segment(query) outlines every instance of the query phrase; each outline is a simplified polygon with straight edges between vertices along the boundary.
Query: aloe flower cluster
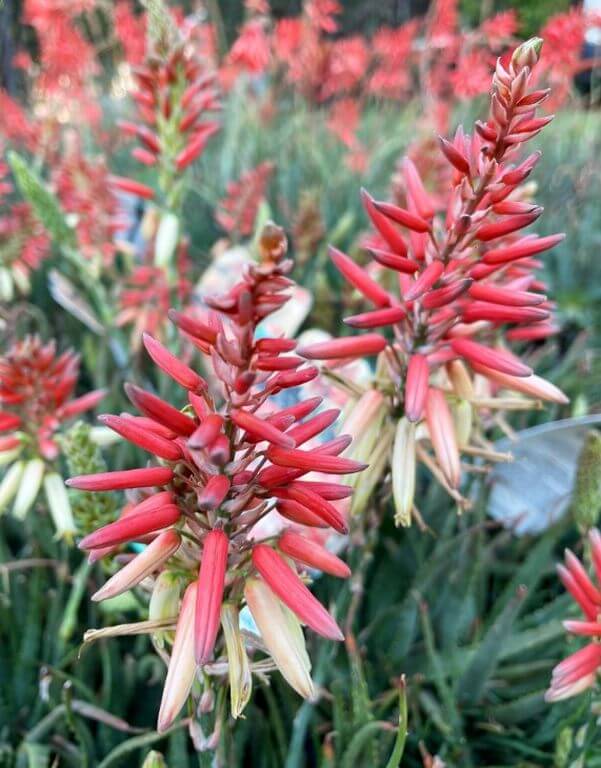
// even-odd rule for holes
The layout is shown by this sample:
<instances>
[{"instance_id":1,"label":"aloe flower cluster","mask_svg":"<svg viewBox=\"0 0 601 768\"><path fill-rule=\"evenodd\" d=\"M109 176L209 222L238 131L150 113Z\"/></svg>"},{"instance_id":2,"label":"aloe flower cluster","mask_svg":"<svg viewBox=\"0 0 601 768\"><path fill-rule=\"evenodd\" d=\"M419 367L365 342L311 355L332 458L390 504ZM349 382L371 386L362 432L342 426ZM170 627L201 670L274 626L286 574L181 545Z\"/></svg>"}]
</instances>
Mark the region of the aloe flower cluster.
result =
<instances>
[{"instance_id":1,"label":"aloe flower cluster","mask_svg":"<svg viewBox=\"0 0 601 768\"><path fill-rule=\"evenodd\" d=\"M54 341L44 344L38 336L29 336L14 344L0 360L0 466L5 470L0 485L0 513L14 500L12 510L14 515L22 520L34 505L43 484L49 510L59 535L74 535L75 528L68 499L57 463L61 451L56 438L66 422L95 407L104 395L104 391L96 390L77 398L72 398L79 372L79 359L73 351L67 351L58 356Z\"/></svg>"},{"instance_id":2,"label":"aloe flower cluster","mask_svg":"<svg viewBox=\"0 0 601 768\"><path fill-rule=\"evenodd\" d=\"M601 667L601 576L601 534L598 529L594 528L589 531L590 548L596 579L596 584L589 576L580 560L568 549L565 553L565 564L556 566L561 581L581 610L585 620L567 620L563 622L565 628L570 634L591 639L588 644L565 659L554 668L551 683L545 697L548 702L556 702L576 695L590 688L596 683L598 671Z\"/></svg>"},{"instance_id":3,"label":"aloe flower cluster","mask_svg":"<svg viewBox=\"0 0 601 768\"><path fill-rule=\"evenodd\" d=\"M154 42L143 63L133 69L133 75L137 86L132 95L138 114L137 122L121 121L120 126L123 132L137 139L138 144L132 151L132 156L144 166L157 167L158 185L170 211L178 208L183 190L183 172L202 154L210 138L220 127L214 116L220 105L218 93L213 86L215 74L208 69L184 36L166 17L159 29L153 31ZM146 199L155 199L155 189L132 179L112 176L113 187Z\"/></svg>"},{"instance_id":4,"label":"aloe flower cluster","mask_svg":"<svg viewBox=\"0 0 601 768\"><path fill-rule=\"evenodd\" d=\"M260 261L247 266L242 280L226 295L208 300L212 312L204 321L172 310L169 315L184 339L196 346L209 360L217 384L214 392L205 379L150 335L143 336L146 350L159 369L183 388L188 402L181 410L151 392L128 383L126 393L141 415L102 416L100 421L156 458L151 466L71 478L67 485L87 491L128 490L130 496L120 518L85 537L79 545L97 559L132 541L145 542L149 545L113 576L93 597L99 601L132 588L151 575L156 576L150 605L151 620L177 621L158 723L159 731L169 727L192 691L198 693L202 671L210 677L227 661L233 716L238 717L249 699L252 669L239 625L238 612L246 603L260 632L260 643L295 691L308 698L314 691L300 622L325 637L339 641L343 636L334 619L309 591L301 574L306 566L344 577L350 574L345 564L298 528L261 539L254 529L273 509L297 525L347 531L346 519L338 504L352 493L347 485L305 477L313 471L343 476L363 469L365 465L340 456L351 442L346 435L306 447L337 419L337 409L316 412L321 398L301 399L297 404L283 408L273 400L276 394L315 380L319 371L294 354L295 342L284 338L261 338L256 326L287 302L292 262L286 256L286 238L278 227L268 224L260 237ZM264 662L257 662L256 670L265 669Z\"/></svg>"},{"instance_id":5,"label":"aloe flower cluster","mask_svg":"<svg viewBox=\"0 0 601 768\"><path fill-rule=\"evenodd\" d=\"M534 271L540 264L534 257L558 244L565 237L561 234L544 237L519 232L537 220L543 209L532 203L523 185L539 159L539 152L521 159L518 150L552 120L535 113L549 92L533 89L533 71L543 42L535 38L516 49L507 68L498 61L493 80L490 117L486 122L477 122L475 135L466 135L460 126L452 140L440 139L440 151L453 171L443 210L428 193L412 161L406 158L402 165L406 207L377 201L364 191L363 204L377 234L367 242L372 265L366 270L337 249L330 249L334 265L374 308L345 319L346 324L365 333L310 345L298 351L305 358L325 360L331 365L361 356L378 356L375 391L367 392L356 409L366 415L373 405L397 420L392 456L392 477L397 523L410 525L414 501L416 457L425 463L459 504L467 504L458 492L461 479L460 452L495 458L472 428L477 408L527 407L532 401L491 397L501 389L563 404L567 399L557 388L540 378L507 348L510 342L542 340L553 334L552 308ZM366 430L365 420L360 420L359 432Z\"/></svg>"}]
</instances>

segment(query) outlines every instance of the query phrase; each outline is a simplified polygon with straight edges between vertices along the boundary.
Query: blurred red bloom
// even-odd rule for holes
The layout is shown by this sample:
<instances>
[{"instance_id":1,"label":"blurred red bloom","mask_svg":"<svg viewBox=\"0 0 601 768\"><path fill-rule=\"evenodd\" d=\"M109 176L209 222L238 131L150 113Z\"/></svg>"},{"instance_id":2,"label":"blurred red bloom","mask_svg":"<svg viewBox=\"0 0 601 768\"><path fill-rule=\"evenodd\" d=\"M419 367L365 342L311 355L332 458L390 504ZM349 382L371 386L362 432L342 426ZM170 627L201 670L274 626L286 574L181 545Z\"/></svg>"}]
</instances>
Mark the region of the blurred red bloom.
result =
<instances>
[{"instance_id":1,"label":"blurred red bloom","mask_svg":"<svg viewBox=\"0 0 601 768\"><path fill-rule=\"evenodd\" d=\"M239 237L248 237L253 233L258 209L264 197L270 177L274 169L274 164L267 161L241 175L238 180L228 183L226 197L219 201L215 217L218 224L231 236L235 239Z\"/></svg>"}]
</instances>

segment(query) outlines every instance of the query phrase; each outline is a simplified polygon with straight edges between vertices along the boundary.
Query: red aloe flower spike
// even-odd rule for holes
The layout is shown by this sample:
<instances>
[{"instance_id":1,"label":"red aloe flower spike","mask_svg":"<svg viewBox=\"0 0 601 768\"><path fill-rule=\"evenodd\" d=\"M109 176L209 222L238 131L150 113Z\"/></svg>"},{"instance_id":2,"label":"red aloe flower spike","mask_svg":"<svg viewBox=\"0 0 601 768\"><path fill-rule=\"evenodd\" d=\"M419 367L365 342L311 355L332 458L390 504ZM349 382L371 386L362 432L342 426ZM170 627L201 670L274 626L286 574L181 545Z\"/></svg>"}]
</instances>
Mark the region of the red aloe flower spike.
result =
<instances>
[{"instance_id":1,"label":"red aloe flower spike","mask_svg":"<svg viewBox=\"0 0 601 768\"><path fill-rule=\"evenodd\" d=\"M505 236L525 227L534 222L540 216L543 211L542 207L537 207L534 211L505 218L493 223L482 225L476 232L476 238L481 241L485 242Z\"/></svg>"},{"instance_id":2,"label":"red aloe flower spike","mask_svg":"<svg viewBox=\"0 0 601 768\"><path fill-rule=\"evenodd\" d=\"M296 487L311 490L318 494L324 499L332 501L344 499L350 497L353 493L353 488L349 486L341 484L317 481L306 481L298 480L294 482Z\"/></svg>"},{"instance_id":3,"label":"red aloe flower spike","mask_svg":"<svg viewBox=\"0 0 601 768\"><path fill-rule=\"evenodd\" d=\"M157 396L140 388L133 384L126 383L124 387L127 395L131 402L148 417L158 422L171 429L178 434L188 436L192 434L196 428L195 422L190 418Z\"/></svg>"},{"instance_id":4,"label":"red aloe flower spike","mask_svg":"<svg viewBox=\"0 0 601 768\"><path fill-rule=\"evenodd\" d=\"M460 356L466 358L470 363L473 362L512 376L522 376L524 377L532 375L532 370L527 366L505 351L492 349L476 342L466 339L457 338L451 341L451 346L454 352Z\"/></svg>"},{"instance_id":5,"label":"red aloe flower spike","mask_svg":"<svg viewBox=\"0 0 601 768\"><path fill-rule=\"evenodd\" d=\"M364 313L344 318L343 322L351 327L359 329L367 329L392 325L403 319L406 315L406 309L401 306L387 308Z\"/></svg>"},{"instance_id":6,"label":"red aloe flower spike","mask_svg":"<svg viewBox=\"0 0 601 768\"><path fill-rule=\"evenodd\" d=\"M271 381L269 386L272 392L276 392L282 389L291 388L305 384L315 379L319 374L319 370L315 367L309 366L297 371L287 371L278 373Z\"/></svg>"},{"instance_id":7,"label":"red aloe flower spike","mask_svg":"<svg viewBox=\"0 0 601 768\"><path fill-rule=\"evenodd\" d=\"M186 389L197 392L206 390L207 385L203 378L179 360L161 344L148 334L144 332L143 337L143 343L150 356L160 369Z\"/></svg>"},{"instance_id":8,"label":"red aloe flower spike","mask_svg":"<svg viewBox=\"0 0 601 768\"><path fill-rule=\"evenodd\" d=\"M240 428L248 432L254 437L284 448L294 448L296 445L295 440L287 434L284 433L268 422L242 410L235 409L230 412L230 416L233 422Z\"/></svg>"},{"instance_id":9,"label":"red aloe flower spike","mask_svg":"<svg viewBox=\"0 0 601 768\"><path fill-rule=\"evenodd\" d=\"M344 359L377 354L383 350L387 344L385 337L374 333L360 336L340 338L308 345L297 349L299 355L311 359Z\"/></svg>"},{"instance_id":10,"label":"red aloe flower spike","mask_svg":"<svg viewBox=\"0 0 601 768\"><path fill-rule=\"evenodd\" d=\"M301 451L297 449L290 450L272 447L268 449L267 456L271 462L279 466L301 469L308 471L316 471L334 474L348 474L358 472L366 469L368 465L336 456L329 456L317 451Z\"/></svg>"},{"instance_id":11,"label":"red aloe flower spike","mask_svg":"<svg viewBox=\"0 0 601 768\"><path fill-rule=\"evenodd\" d=\"M443 153L452 165L461 173L466 175L470 175L470 168L468 159L450 142L442 136L438 137L441 149Z\"/></svg>"},{"instance_id":12,"label":"red aloe flower spike","mask_svg":"<svg viewBox=\"0 0 601 768\"><path fill-rule=\"evenodd\" d=\"M173 478L173 471L166 467L150 467L77 476L65 480L67 486L82 490L94 491L121 490L125 489L142 488L167 485Z\"/></svg>"},{"instance_id":13,"label":"red aloe flower spike","mask_svg":"<svg viewBox=\"0 0 601 768\"><path fill-rule=\"evenodd\" d=\"M390 303L390 295L377 283L360 267L353 262L348 256L330 245L328 252L333 263L343 276L361 293L370 301L377 306L382 307L387 307Z\"/></svg>"},{"instance_id":14,"label":"red aloe flower spike","mask_svg":"<svg viewBox=\"0 0 601 768\"><path fill-rule=\"evenodd\" d=\"M351 571L347 564L324 547L297 533L291 531L287 531L280 536L277 543L279 550L301 564L320 570L340 578L347 578L351 576Z\"/></svg>"},{"instance_id":15,"label":"red aloe flower spike","mask_svg":"<svg viewBox=\"0 0 601 768\"><path fill-rule=\"evenodd\" d=\"M421 301L421 306L425 309L436 309L447 305L451 303L461 296L473 283L472 278L467 278L458 280L443 287L435 290L430 291L424 295Z\"/></svg>"},{"instance_id":16,"label":"red aloe flower spike","mask_svg":"<svg viewBox=\"0 0 601 768\"><path fill-rule=\"evenodd\" d=\"M99 421L113 430L130 442L154 454L160 458L170 461L176 461L180 459L182 455L181 450L177 444L165 438L144 429L139 426L131 419L123 418L118 416L106 415L98 416Z\"/></svg>"},{"instance_id":17,"label":"red aloe flower spike","mask_svg":"<svg viewBox=\"0 0 601 768\"><path fill-rule=\"evenodd\" d=\"M546 320L550 317L550 313L543 308L531 306L512 306L496 304L485 302L474 302L467 305L463 311L462 318L465 323L471 323L484 320L495 324L537 322Z\"/></svg>"},{"instance_id":18,"label":"red aloe flower spike","mask_svg":"<svg viewBox=\"0 0 601 768\"><path fill-rule=\"evenodd\" d=\"M340 641L344 639L343 634L332 617L311 593L298 576L272 548L266 545L260 544L253 547L252 558L253 564L268 586L280 600L308 626L319 634L327 638Z\"/></svg>"},{"instance_id":19,"label":"red aloe flower spike","mask_svg":"<svg viewBox=\"0 0 601 768\"><path fill-rule=\"evenodd\" d=\"M56 411L56 417L60 420L67 420L88 410L95 408L107 393L107 389L99 389L88 393L80 397L66 403Z\"/></svg>"},{"instance_id":20,"label":"red aloe flower spike","mask_svg":"<svg viewBox=\"0 0 601 768\"><path fill-rule=\"evenodd\" d=\"M213 652L220 623L220 614L223 597L228 556L229 540L226 534L221 530L211 530L204 539L197 591L194 630L196 662L201 666L207 663Z\"/></svg>"},{"instance_id":21,"label":"red aloe flower spike","mask_svg":"<svg viewBox=\"0 0 601 768\"><path fill-rule=\"evenodd\" d=\"M409 421L416 422L420 420L422 416L428 394L429 369L426 357L420 354L415 354L410 357L408 365L405 389L405 403L404 407L405 413Z\"/></svg>"}]
</instances>

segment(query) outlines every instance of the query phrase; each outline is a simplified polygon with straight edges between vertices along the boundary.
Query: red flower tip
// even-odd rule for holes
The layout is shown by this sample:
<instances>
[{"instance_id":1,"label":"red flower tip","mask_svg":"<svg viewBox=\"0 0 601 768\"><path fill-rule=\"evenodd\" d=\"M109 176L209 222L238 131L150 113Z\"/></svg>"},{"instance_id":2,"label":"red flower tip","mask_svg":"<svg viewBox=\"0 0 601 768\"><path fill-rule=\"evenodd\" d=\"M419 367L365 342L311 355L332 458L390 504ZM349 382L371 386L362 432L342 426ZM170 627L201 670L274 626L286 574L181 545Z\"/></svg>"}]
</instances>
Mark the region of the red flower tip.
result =
<instances>
[{"instance_id":1,"label":"red flower tip","mask_svg":"<svg viewBox=\"0 0 601 768\"><path fill-rule=\"evenodd\" d=\"M229 542L227 535L221 530L211 530L204 539L196 599L194 639L195 637L195 654L197 663L202 666L210 659L215 644L220 622L220 614L224 591Z\"/></svg>"},{"instance_id":2,"label":"red flower tip","mask_svg":"<svg viewBox=\"0 0 601 768\"><path fill-rule=\"evenodd\" d=\"M390 303L390 295L360 267L353 262L348 256L330 245L328 251L331 259L338 270L350 284L354 286L363 296L377 306L382 307L387 307Z\"/></svg>"},{"instance_id":3,"label":"red flower tip","mask_svg":"<svg viewBox=\"0 0 601 768\"><path fill-rule=\"evenodd\" d=\"M429 369L427 360L425 356L419 354L415 354L410 357L407 372L405 391L405 414L410 421L414 422L419 421L422 417L428 392Z\"/></svg>"},{"instance_id":4,"label":"red flower tip","mask_svg":"<svg viewBox=\"0 0 601 768\"><path fill-rule=\"evenodd\" d=\"M134 419L105 414L98 417L101 422L135 445L167 461L178 461L182 455L180 447L175 443L165 437L160 436L138 425Z\"/></svg>"},{"instance_id":5,"label":"red flower tip","mask_svg":"<svg viewBox=\"0 0 601 768\"><path fill-rule=\"evenodd\" d=\"M280 551L303 565L309 566L341 578L347 578L351 576L351 571L347 564L335 555L319 544L293 531L286 531L278 540L277 544Z\"/></svg>"},{"instance_id":6,"label":"red flower tip","mask_svg":"<svg viewBox=\"0 0 601 768\"><path fill-rule=\"evenodd\" d=\"M96 491L119 490L163 486L169 483L173 478L173 473L171 469L166 467L151 467L135 469L76 476L65 480L67 486L87 491Z\"/></svg>"},{"instance_id":7,"label":"red flower tip","mask_svg":"<svg viewBox=\"0 0 601 768\"><path fill-rule=\"evenodd\" d=\"M268 586L281 601L303 622L319 634L329 639L341 641L344 637L340 629L332 617L313 595L300 579L275 550L265 544L260 544L253 547L252 558L253 564Z\"/></svg>"},{"instance_id":8,"label":"red flower tip","mask_svg":"<svg viewBox=\"0 0 601 768\"><path fill-rule=\"evenodd\" d=\"M374 333L360 336L339 338L308 345L298 349L298 354L309 359L335 359L354 358L367 355L375 355L382 351L387 345L387 340L383 336Z\"/></svg>"},{"instance_id":9,"label":"red flower tip","mask_svg":"<svg viewBox=\"0 0 601 768\"><path fill-rule=\"evenodd\" d=\"M148 353L157 366L178 383L186 389L197 392L206 390L207 386L205 380L181 361L148 333L144 333L142 337L144 345Z\"/></svg>"},{"instance_id":10,"label":"red flower tip","mask_svg":"<svg viewBox=\"0 0 601 768\"><path fill-rule=\"evenodd\" d=\"M274 445L289 449L296 447L295 439L284 433L268 422L261 419L246 411L235 409L230 412L230 416L233 422L240 428L251 434L251 436L264 440Z\"/></svg>"},{"instance_id":11,"label":"red flower tip","mask_svg":"<svg viewBox=\"0 0 601 768\"><path fill-rule=\"evenodd\" d=\"M493 349L468 339L459 338L451 340L451 346L453 351L460 356L468 360L508 375L520 377L526 377L532 375L532 370L508 352L504 350Z\"/></svg>"}]
</instances>

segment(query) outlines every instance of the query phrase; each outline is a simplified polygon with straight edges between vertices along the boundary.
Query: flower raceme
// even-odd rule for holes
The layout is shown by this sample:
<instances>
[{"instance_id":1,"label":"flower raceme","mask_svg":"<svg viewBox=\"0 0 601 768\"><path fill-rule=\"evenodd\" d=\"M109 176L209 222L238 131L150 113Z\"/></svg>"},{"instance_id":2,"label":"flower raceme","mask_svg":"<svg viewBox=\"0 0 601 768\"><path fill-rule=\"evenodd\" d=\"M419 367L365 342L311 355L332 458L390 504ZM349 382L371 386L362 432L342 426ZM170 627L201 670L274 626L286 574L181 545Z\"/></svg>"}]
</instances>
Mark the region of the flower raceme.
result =
<instances>
[{"instance_id":1,"label":"flower raceme","mask_svg":"<svg viewBox=\"0 0 601 768\"><path fill-rule=\"evenodd\" d=\"M599 620L601 615L601 534L596 528L589 531L589 542L597 584L593 583L581 562L570 550L566 550L564 565L557 565L558 574L564 586L578 605L584 616L584 620L569 620L563 622L565 629L573 635L590 638L590 643L567 657L553 669L551 683L545 697L548 702L556 702L576 695L592 687L596 681L598 671L601 667L601 624Z\"/></svg>"},{"instance_id":2,"label":"flower raceme","mask_svg":"<svg viewBox=\"0 0 601 768\"><path fill-rule=\"evenodd\" d=\"M54 342L43 344L39 336L28 336L12 346L0 360L0 465L5 469L0 485L0 513L14 500L13 513L23 519L34 504L43 483L48 507L59 535L74 535L75 527L70 506L61 475L57 471L56 463L60 452L56 437L64 423L95 407L104 395L104 390L96 390L77 398L72 397L77 381L79 365L78 357L70 350L58 356Z\"/></svg>"},{"instance_id":3,"label":"flower raceme","mask_svg":"<svg viewBox=\"0 0 601 768\"><path fill-rule=\"evenodd\" d=\"M148 542L147 548L128 562L93 597L100 600L136 586L153 573L161 595L165 592L163 573L186 573L188 586L181 604L159 718L160 731L168 727L184 704L200 669L210 676L225 653L228 661L233 715L238 717L250 694L248 669L252 670L238 626L233 620L245 598L267 649L285 678L302 696L312 695L313 687L300 622L328 639L343 639L335 620L311 593L300 573L312 567L345 579L351 573L346 565L297 526L328 527L346 533L346 519L338 504L353 492L348 486L322 479L324 474L353 474L365 468L365 464L340 456L350 443L344 435L308 448L306 444L327 429L339 415L336 409L317 411L321 398L308 398L283 409L272 400L275 394L315 379L319 371L294 354L295 342L282 338L257 338L256 326L286 301L291 267L282 231L268 224L260 240L261 262L248 266L243 278L227 295L208 300L213 311L204 321L172 310L170 316L184 338L200 349L210 361L219 392L212 389L204 378L151 336L144 336L146 350L158 368L186 391L187 405L181 410L149 391L128 383L126 393L141 415L101 416L104 424L157 459L155 466L70 478L68 485L85 491L130 489L130 500L119 519L86 536L79 544L97 559L132 541ZM253 527L274 509L297 527L278 536L255 541ZM152 619L160 617L158 595ZM320 472L320 481L309 479L312 471Z\"/></svg>"},{"instance_id":4,"label":"flower raceme","mask_svg":"<svg viewBox=\"0 0 601 768\"><path fill-rule=\"evenodd\" d=\"M414 451L460 504L468 504L458 492L460 481L460 450L495 459L477 434L469 446L473 412L482 400L474 393L486 388L492 396L484 399L487 409L533 406L523 395L562 404L567 400L560 390L536 376L530 367L508 350L508 343L542 341L557 331L552 318L552 307L533 271L540 265L534 257L560 243L562 234L543 237L519 232L536 221L543 210L530 201L523 185L539 159L538 152L521 159L518 150L548 124L552 117L538 117L536 111L549 92L534 89L532 70L539 57L541 41L534 38L516 49L506 69L499 60L493 77L490 116L486 122L478 122L472 137L459 128L451 141L440 137L440 149L449 169L450 184L443 205L428 192L413 162L407 157L402 164L404 199L400 205L377 201L363 190L363 204L375 231L366 246L373 263L365 269L334 247L329 254L338 271L374 308L344 320L348 326L365 332L299 348L298 354L312 360L326 360L331 367L357 357L378 356L378 384L387 398L389 414L401 414L392 469L397 521L409 525L413 506L415 459L401 459L401 453ZM492 399L498 390L507 390L518 394ZM429 440L433 457L422 444Z\"/></svg>"}]
</instances>

